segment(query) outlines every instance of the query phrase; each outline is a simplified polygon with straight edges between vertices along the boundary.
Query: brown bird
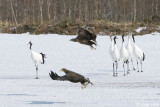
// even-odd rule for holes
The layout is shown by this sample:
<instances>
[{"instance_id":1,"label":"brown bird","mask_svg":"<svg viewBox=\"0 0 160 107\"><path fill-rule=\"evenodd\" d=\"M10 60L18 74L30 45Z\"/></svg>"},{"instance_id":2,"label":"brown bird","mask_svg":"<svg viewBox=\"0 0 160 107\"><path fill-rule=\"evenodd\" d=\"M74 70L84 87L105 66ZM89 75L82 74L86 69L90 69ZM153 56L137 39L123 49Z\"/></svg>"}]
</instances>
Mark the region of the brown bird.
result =
<instances>
[{"instance_id":1,"label":"brown bird","mask_svg":"<svg viewBox=\"0 0 160 107\"><path fill-rule=\"evenodd\" d=\"M59 71L62 71L67 75L61 76L58 75L52 71L51 72L50 74L49 72L50 77L54 80L66 81L70 81L71 82L76 83L80 82L81 83L81 87L82 89L86 87L89 83L93 85L94 84L90 82L89 78L85 78L85 77L79 74L72 71L68 70L64 68ZM86 83L88 84L85 84Z\"/></svg>"},{"instance_id":2,"label":"brown bird","mask_svg":"<svg viewBox=\"0 0 160 107\"><path fill-rule=\"evenodd\" d=\"M96 37L98 37L94 34L85 29L78 26L78 32L77 30L78 35L78 39L89 40L93 40L96 44L97 42L96 41Z\"/></svg>"},{"instance_id":3,"label":"brown bird","mask_svg":"<svg viewBox=\"0 0 160 107\"><path fill-rule=\"evenodd\" d=\"M91 45L97 45L96 38L97 36L91 33L85 29L80 27L78 27L78 32L77 30L78 36L77 37L70 40L70 41L82 43L81 44L89 45L91 49L96 49Z\"/></svg>"}]
</instances>

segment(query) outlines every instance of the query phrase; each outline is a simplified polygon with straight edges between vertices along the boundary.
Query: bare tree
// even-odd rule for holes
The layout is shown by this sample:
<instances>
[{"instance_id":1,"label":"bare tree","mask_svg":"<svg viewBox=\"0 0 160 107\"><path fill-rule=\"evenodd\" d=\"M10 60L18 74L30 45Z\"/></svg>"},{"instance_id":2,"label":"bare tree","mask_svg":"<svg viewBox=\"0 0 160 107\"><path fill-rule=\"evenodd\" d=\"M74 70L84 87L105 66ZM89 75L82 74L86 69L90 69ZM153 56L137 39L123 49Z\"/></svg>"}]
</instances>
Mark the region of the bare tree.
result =
<instances>
[{"instance_id":1,"label":"bare tree","mask_svg":"<svg viewBox=\"0 0 160 107\"><path fill-rule=\"evenodd\" d=\"M107 20L117 22L127 21L131 21L135 22L142 21L147 18L155 15L160 16L160 8L159 3L160 5L160 0L0 0L0 20L3 21L8 21L16 24L21 23L29 23L27 22L34 23L38 23L42 24L45 22L50 21L48 22L53 21L53 23L57 23L57 21L61 21L64 18L69 18L74 21L78 19L82 21L85 21L97 19L102 20L100 19Z\"/></svg>"},{"instance_id":2,"label":"bare tree","mask_svg":"<svg viewBox=\"0 0 160 107\"><path fill-rule=\"evenodd\" d=\"M136 22L137 10L136 1L138 0L134 0L134 24Z\"/></svg>"},{"instance_id":3,"label":"bare tree","mask_svg":"<svg viewBox=\"0 0 160 107\"><path fill-rule=\"evenodd\" d=\"M12 0L10 1L10 5L12 10L12 14L14 18L16 26L18 26L17 20L16 17L13 6L12 1Z\"/></svg>"}]
</instances>

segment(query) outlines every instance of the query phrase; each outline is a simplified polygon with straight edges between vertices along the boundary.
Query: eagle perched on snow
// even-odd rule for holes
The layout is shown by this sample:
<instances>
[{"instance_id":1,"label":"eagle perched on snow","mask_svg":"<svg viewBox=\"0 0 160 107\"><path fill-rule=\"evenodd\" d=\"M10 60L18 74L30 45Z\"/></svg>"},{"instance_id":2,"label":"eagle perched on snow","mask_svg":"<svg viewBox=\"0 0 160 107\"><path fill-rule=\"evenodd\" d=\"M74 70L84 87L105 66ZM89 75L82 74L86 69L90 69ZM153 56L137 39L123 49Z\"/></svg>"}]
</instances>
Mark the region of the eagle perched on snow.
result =
<instances>
[{"instance_id":1,"label":"eagle perched on snow","mask_svg":"<svg viewBox=\"0 0 160 107\"><path fill-rule=\"evenodd\" d=\"M81 83L81 87L82 89L86 87L89 83L93 85L94 84L90 82L89 78L85 78L85 77L79 74L72 71L68 70L64 68L59 71L63 71L66 75L62 76L58 76L57 74L52 71L51 72L50 74L49 72L50 77L54 80L66 81L70 81L71 82L76 83L80 82ZM85 84L86 83L88 84Z\"/></svg>"},{"instance_id":2,"label":"eagle perched on snow","mask_svg":"<svg viewBox=\"0 0 160 107\"><path fill-rule=\"evenodd\" d=\"M97 36L94 34L93 34L85 29L78 26L78 32L77 30L78 36L77 37L70 40L70 41L82 43L81 44L89 45L91 49L96 49L91 45L97 45L96 38Z\"/></svg>"}]
</instances>

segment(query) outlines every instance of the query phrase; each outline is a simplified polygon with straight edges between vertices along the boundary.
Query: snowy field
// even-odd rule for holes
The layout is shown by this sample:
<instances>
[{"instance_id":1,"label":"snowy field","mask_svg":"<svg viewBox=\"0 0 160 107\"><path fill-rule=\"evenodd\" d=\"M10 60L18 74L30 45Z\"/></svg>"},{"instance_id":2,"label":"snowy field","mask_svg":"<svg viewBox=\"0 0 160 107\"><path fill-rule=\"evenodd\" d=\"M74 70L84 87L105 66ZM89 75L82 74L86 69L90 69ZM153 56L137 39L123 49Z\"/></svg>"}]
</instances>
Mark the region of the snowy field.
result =
<instances>
[{"instance_id":1,"label":"snowy field","mask_svg":"<svg viewBox=\"0 0 160 107\"><path fill-rule=\"evenodd\" d=\"M96 50L92 50L87 46L77 43L68 41L76 36L66 36L49 34L47 35L40 35L18 34L0 34L0 101L0 107L160 107L160 39L160 33L155 33L153 34L135 37L136 43L144 52L146 56L146 59L143 64L144 69L144 73L139 73L135 71L131 71L131 74L127 76L123 76L122 60L119 62L118 77L112 77L112 61L109 53L110 41L109 37L105 36L98 36L97 40L98 46ZM89 85L84 89L82 91L80 83L76 84L70 82L54 81L50 79L49 75L50 69L60 75L64 75L64 73L59 71L62 68L66 68L81 74L89 78L94 84L94 86ZM35 67L31 58L28 42L32 41L33 44L32 49L37 52L41 52L45 53L47 57L45 65L39 65L39 80L35 79ZM121 37L117 37L120 38L117 41L119 50L121 46ZM136 67L135 61L134 57L134 64ZM126 42L127 40L126 36L125 38Z\"/></svg>"}]
</instances>

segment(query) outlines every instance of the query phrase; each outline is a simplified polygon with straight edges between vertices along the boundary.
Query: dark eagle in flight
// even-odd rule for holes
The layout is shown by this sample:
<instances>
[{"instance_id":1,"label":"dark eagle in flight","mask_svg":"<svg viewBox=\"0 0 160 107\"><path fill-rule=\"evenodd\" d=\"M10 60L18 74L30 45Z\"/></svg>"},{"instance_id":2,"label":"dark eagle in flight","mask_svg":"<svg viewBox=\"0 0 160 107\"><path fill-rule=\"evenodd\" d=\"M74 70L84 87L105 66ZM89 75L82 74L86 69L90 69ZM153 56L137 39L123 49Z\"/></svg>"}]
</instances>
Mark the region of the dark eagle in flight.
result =
<instances>
[{"instance_id":1,"label":"dark eagle in flight","mask_svg":"<svg viewBox=\"0 0 160 107\"><path fill-rule=\"evenodd\" d=\"M70 40L70 41L82 43L81 44L89 45L91 49L96 49L91 45L97 45L96 38L97 36L94 34L93 34L85 29L78 26L78 32L77 30L78 36L77 37Z\"/></svg>"},{"instance_id":2,"label":"dark eagle in flight","mask_svg":"<svg viewBox=\"0 0 160 107\"><path fill-rule=\"evenodd\" d=\"M66 81L70 81L71 82L76 83L80 82L81 83L81 87L82 89L86 87L89 83L93 85L94 84L90 82L89 78L85 78L85 77L79 74L72 71L68 70L64 68L59 71L62 71L67 75L61 76L58 75L52 71L51 72L50 74L49 72L50 77L54 80Z\"/></svg>"}]
</instances>

